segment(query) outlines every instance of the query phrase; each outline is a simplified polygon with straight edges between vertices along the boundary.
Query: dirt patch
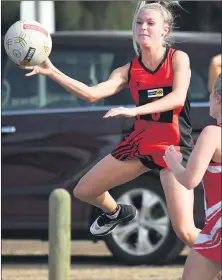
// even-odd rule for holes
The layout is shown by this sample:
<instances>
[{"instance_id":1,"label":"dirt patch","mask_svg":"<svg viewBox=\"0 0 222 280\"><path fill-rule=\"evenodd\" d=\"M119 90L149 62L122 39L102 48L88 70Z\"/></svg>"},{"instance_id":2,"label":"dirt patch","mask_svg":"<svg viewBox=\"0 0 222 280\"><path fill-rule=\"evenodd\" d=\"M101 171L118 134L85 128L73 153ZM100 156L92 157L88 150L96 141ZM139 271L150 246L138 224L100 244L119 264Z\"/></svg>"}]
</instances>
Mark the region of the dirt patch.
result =
<instances>
[{"instance_id":1,"label":"dirt patch","mask_svg":"<svg viewBox=\"0 0 222 280\"><path fill-rule=\"evenodd\" d=\"M70 275L70 280L149 280L179 280L182 274L183 267L167 267L148 267L120 268L101 268L97 269L93 268L79 268L72 267ZM32 267L22 268L12 268L3 266L2 276L2 280L47 280L48 274L47 268L40 267L36 269Z\"/></svg>"},{"instance_id":2,"label":"dirt patch","mask_svg":"<svg viewBox=\"0 0 222 280\"><path fill-rule=\"evenodd\" d=\"M149 280L179 280L182 274L183 269L183 265L155 266L139 266L133 267L108 265L83 264L79 265L72 265L70 275L70 280ZM48 280L48 271L47 264L38 264L2 264L2 280ZM28 240L23 241L13 240L2 240L2 255L44 255L48 255L48 242ZM72 255L77 256L111 256L111 255L104 242L95 243L86 241L82 242L72 242ZM182 255L187 255L188 251L186 248L182 253ZM66 280L65 278L60 280Z\"/></svg>"}]
</instances>

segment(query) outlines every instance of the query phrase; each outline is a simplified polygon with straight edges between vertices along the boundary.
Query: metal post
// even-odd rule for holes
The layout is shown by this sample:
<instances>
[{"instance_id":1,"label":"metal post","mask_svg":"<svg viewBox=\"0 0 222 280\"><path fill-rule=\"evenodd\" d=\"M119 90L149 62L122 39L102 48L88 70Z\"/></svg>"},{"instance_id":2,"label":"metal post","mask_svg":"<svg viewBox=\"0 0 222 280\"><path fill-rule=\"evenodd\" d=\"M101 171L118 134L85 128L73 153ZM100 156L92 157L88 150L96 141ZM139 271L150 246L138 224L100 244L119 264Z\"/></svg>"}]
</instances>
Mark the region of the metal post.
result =
<instances>
[{"instance_id":1,"label":"metal post","mask_svg":"<svg viewBox=\"0 0 222 280\"><path fill-rule=\"evenodd\" d=\"M71 251L71 200L70 195L67 190L61 189L55 189L51 194L49 200L49 276L48 280L70 280L70 273Z\"/></svg>"},{"instance_id":2,"label":"metal post","mask_svg":"<svg viewBox=\"0 0 222 280\"><path fill-rule=\"evenodd\" d=\"M50 34L55 32L55 5L54 1L20 1L20 20L35 20L42 24L47 30Z\"/></svg>"},{"instance_id":3,"label":"metal post","mask_svg":"<svg viewBox=\"0 0 222 280\"><path fill-rule=\"evenodd\" d=\"M36 15L35 8L35 1L20 1L20 20L36 20L36 18L35 13Z\"/></svg>"},{"instance_id":4,"label":"metal post","mask_svg":"<svg viewBox=\"0 0 222 280\"><path fill-rule=\"evenodd\" d=\"M47 30L50 34L55 32L55 5L54 1L35 1L36 5L36 20L42 24Z\"/></svg>"}]
</instances>

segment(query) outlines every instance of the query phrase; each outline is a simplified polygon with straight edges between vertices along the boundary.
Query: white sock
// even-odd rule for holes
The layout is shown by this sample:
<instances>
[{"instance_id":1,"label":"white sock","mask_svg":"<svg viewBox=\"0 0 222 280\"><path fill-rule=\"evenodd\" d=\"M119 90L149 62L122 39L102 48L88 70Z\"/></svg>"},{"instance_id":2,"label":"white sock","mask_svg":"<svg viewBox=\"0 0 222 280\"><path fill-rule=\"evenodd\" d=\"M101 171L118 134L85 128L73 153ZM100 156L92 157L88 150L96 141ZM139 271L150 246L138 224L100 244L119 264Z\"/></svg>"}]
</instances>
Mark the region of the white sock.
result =
<instances>
[{"instance_id":1,"label":"white sock","mask_svg":"<svg viewBox=\"0 0 222 280\"><path fill-rule=\"evenodd\" d=\"M119 204L116 209L113 213L108 213L106 214L109 219L116 219L118 216L121 209L121 207Z\"/></svg>"}]
</instances>

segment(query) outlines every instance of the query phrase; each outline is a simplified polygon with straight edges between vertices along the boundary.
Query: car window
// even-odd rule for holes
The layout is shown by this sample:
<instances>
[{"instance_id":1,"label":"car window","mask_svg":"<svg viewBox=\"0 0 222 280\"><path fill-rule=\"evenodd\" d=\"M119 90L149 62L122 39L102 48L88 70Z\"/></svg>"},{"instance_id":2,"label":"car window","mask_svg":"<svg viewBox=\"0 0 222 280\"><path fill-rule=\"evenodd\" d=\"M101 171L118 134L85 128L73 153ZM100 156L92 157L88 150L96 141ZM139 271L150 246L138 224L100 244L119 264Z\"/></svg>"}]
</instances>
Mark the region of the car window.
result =
<instances>
[{"instance_id":1,"label":"car window","mask_svg":"<svg viewBox=\"0 0 222 280\"><path fill-rule=\"evenodd\" d=\"M21 70L15 64L8 60L4 69L2 77L2 110L25 110L47 108L59 108L89 106L96 106L103 105L104 99L92 104L82 100L75 96L70 94L61 86L45 76L40 75L28 77L25 76L25 71ZM96 53L84 51L58 51L54 50L50 57L55 66L69 76L74 78L88 85L94 85L108 78L110 74L114 58L114 53L102 52L103 51Z\"/></svg>"},{"instance_id":2,"label":"car window","mask_svg":"<svg viewBox=\"0 0 222 280\"><path fill-rule=\"evenodd\" d=\"M128 86L126 86L126 87L119 92L119 93L112 96L108 97L104 100L104 105L110 106L127 105L135 105L134 101L133 100ZM113 61L112 67L111 71L121 66L131 62L135 55L133 49L130 49L129 52L125 52L124 54L120 52L121 53L116 54L115 58Z\"/></svg>"},{"instance_id":3,"label":"car window","mask_svg":"<svg viewBox=\"0 0 222 280\"><path fill-rule=\"evenodd\" d=\"M208 79L207 74L207 70L206 68L204 72L201 72L193 67L191 65L191 77L190 86L188 92L189 98L191 102L202 102L209 101L209 96L207 84Z\"/></svg>"},{"instance_id":4,"label":"car window","mask_svg":"<svg viewBox=\"0 0 222 280\"><path fill-rule=\"evenodd\" d=\"M46 77L41 75L29 77L25 77L25 71L21 70L12 62L8 61L4 69L2 77L2 110L25 110L47 108L65 108L88 107L105 106L128 105L134 104L133 100L130 93L129 88L125 88L118 94L99 101L95 103L90 103L68 93L63 87ZM62 51L54 50L50 57L54 64L67 75L76 79L88 85L94 85L102 81L106 80L114 69L131 61L134 55L131 51L123 53L122 51L114 52L108 52L104 51L94 52L74 50L70 51ZM195 65L191 65L191 81L189 91L189 97L191 102L197 102L208 101L209 97L207 86L207 69L201 70L195 67Z\"/></svg>"}]
</instances>

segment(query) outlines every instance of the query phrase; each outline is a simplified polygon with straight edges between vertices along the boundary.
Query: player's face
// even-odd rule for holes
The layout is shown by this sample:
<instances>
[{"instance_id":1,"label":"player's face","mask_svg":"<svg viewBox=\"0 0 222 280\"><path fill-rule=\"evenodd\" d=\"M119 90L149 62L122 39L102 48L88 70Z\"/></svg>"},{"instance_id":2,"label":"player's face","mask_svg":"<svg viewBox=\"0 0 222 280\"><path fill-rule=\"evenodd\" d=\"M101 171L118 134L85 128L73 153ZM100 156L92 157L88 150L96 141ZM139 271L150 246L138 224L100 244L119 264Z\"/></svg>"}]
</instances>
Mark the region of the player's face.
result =
<instances>
[{"instance_id":1,"label":"player's face","mask_svg":"<svg viewBox=\"0 0 222 280\"><path fill-rule=\"evenodd\" d=\"M168 27L164 22L160 12L155 10L143 9L138 15L136 23L136 33L137 41L140 45L142 47L158 46L163 43L164 36L166 35L168 31Z\"/></svg>"}]
</instances>

